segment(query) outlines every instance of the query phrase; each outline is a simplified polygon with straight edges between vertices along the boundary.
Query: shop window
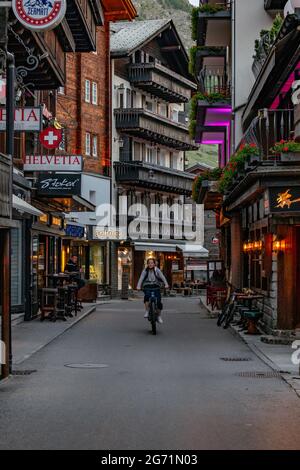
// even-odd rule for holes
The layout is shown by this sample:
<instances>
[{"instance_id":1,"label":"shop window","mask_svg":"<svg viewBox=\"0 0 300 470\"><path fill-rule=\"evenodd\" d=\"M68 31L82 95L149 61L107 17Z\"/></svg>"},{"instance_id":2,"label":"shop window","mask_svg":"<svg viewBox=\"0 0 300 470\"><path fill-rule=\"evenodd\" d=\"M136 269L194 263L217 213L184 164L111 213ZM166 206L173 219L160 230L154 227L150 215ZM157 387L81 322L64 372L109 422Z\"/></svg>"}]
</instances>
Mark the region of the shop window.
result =
<instances>
[{"instance_id":1,"label":"shop window","mask_svg":"<svg viewBox=\"0 0 300 470\"><path fill-rule=\"evenodd\" d=\"M23 278L22 273L23 269L22 256L22 226L21 222L15 222L18 224L18 228L11 229L11 300L12 306L16 306L22 304L22 290Z\"/></svg>"},{"instance_id":2,"label":"shop window","mask_svg":"<svg viewBox=\"0 0 300 470\"><path fill-rule=\"evenodd\" d=\"M94 244L90 246L89 269L90 279L97 281L98 284L103 284L105 281L105 247L98 244Z\"/></svg>"}]
</instances>

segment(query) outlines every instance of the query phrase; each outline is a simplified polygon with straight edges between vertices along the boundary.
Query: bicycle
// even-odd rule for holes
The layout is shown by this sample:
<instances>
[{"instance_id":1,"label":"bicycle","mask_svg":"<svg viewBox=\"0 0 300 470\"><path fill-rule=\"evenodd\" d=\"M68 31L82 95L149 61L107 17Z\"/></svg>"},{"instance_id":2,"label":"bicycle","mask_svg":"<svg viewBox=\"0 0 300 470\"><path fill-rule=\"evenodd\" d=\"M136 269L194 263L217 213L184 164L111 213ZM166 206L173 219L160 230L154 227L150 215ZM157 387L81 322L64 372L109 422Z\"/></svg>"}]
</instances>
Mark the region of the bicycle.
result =
<instances>
[{"instance_id":1,"label":"bicycle","mask_svg":"<svg viewBox=\"0 0 300 470\"><path fill-rule=\"evenodd\" d=\"M229 286L232 291L229 296L228 300L226 301L224 306L218 317L217 324L217 326L221 327L223 323L224 323L223 329L227 329L228 328L233 320L236 313L237 308L236 301L237 293L241 291L238 289L232 290L232 286L230 284Z\"/></svg>"},{"instance_id":2,"label":"bicycle","mask_svg":"<svg viewBox=\"0 0 300 470\"><path fill-rule=\"evenodd\" d=\"M156 325L157 327L158 313L158 306L157 297L155 293L156 291L161 289L158 287L151 288L149 303L149 312L148 319L151 324L152 328L152 334L155 335L157 334L157 330Z\"/></svg>"}]
</instances>

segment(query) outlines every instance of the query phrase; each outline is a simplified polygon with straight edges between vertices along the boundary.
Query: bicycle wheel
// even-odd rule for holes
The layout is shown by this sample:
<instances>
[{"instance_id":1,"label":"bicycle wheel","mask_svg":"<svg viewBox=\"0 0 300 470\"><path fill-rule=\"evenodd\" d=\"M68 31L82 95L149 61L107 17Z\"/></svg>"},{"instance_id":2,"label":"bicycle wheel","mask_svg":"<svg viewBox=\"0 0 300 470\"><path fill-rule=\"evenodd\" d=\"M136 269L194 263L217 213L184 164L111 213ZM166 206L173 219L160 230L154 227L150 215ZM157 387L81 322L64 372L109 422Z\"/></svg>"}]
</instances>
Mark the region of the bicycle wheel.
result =
<instances>
[{"instance_id":1,"label":"bicycle wheel","mask_svg":"<svg viewBox=\"0 0 300 470\"><path fill-rule=\"evenodd\" d=\"M235 312L235 305L233 304L229 306L232 307L229 310L226 317L224 327L222 328L227 329L229 327L234 318Z\"/></svg>"},{"instance_id":2,"label":"bicycle wheel","mask_svg":"<svg viewBox=\"0 0 300 470\"><path fill-rule=\"evenodd\" d=\"M220 327L221 327L226 318L228 314L228 310L230 306L230 304L227 304L222 310L218 316L217 322L217 326Z\"/></svg>"},{"instance_id":3,"label":"bicycle wheel","mask_svg":"<svg viewBox=\"0 0 300 470\"><path fill-rule=\"evenodd\" d=\"M151 324L152 330L152 334L155 335L156 335L156 313L155 302L153 301L150 302L149 311L149 317Z\"/></svg>"}]
</instances>

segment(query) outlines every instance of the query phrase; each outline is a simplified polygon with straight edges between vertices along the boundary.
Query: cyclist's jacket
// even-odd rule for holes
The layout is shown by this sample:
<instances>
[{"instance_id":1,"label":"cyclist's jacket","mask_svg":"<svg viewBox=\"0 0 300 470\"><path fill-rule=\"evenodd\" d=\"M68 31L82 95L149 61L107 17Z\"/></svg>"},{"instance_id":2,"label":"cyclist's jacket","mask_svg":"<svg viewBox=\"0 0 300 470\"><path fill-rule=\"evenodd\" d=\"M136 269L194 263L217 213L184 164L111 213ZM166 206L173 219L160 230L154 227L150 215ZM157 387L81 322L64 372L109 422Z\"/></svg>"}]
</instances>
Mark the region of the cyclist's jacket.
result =
<instances>
[{"instance_id":1,"label":"cyclist's jacket","mask_svg":"<svg viewBox=\"0 0 300 470\"><path fill-rule=\"evenodd\" d=\"M148 286L150 287L156 285L164 284L166 288L167 286L168 288L168 284L167 280L159 268L155 267L154 269L150 269L148 268L144 269L139 279L137 286L138 289L144 288Z\"/></svg>"}]
</instances>

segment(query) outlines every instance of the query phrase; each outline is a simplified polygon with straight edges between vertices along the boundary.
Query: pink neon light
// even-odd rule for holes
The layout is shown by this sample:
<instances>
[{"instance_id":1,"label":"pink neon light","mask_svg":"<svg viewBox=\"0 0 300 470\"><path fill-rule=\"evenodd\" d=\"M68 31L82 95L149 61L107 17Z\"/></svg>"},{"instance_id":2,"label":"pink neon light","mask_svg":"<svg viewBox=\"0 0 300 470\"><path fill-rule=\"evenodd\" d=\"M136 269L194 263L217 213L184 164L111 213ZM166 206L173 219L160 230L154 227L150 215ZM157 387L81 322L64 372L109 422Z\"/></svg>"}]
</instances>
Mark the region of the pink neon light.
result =
<instances>
[{"instance_id":1,"label":"pink neon light","mask_svg":"<svg viewBox=\"0 0 300 470\"><path fill-rule=\"evenodd\" d=\"M228 127L230 126L230 122L228 121L223 121L225 122L219 121L217 122L208 122L204 125L207 126L224 127Z\"/></svg>"},{"instance_id":2,"label":"pink neon light","mask_svg":"<svg viewBox=\"0 0 300 470\"><path fill-rule=\"evenodd\" d=\"M276 109L279 107L280 101L280 95L284 94L285 95L290 91L293 81L294 83L295 77L295 71L300 69L300 61L299 61L295 69L290 75L287 80L282 87L279 92L275 99L271 105L270 109Z\"/></svg>"},{"instance_id":3,"label":"pink neon light","mask_svg":"<svg viewBox=\"0 0 300 470\"><path fill-rule=\"evenodd\" d=\"M224 140L205 140L201 142L202 144L207 145L222 144L222 145L224 144Z\"/></svg>"},{"instance_id":4,"label":"pink neon light","mask_svg":"<svg viewBox=\"0 0 300 470\"><path fill-rule=\"evenodd\" d=\"M226 108L210 108L211 111L215 113L230 114L231 114L232 110L232 108L230 107Z\"/></svg>"}]
</instances>

